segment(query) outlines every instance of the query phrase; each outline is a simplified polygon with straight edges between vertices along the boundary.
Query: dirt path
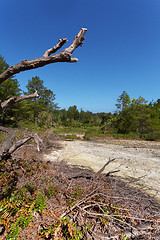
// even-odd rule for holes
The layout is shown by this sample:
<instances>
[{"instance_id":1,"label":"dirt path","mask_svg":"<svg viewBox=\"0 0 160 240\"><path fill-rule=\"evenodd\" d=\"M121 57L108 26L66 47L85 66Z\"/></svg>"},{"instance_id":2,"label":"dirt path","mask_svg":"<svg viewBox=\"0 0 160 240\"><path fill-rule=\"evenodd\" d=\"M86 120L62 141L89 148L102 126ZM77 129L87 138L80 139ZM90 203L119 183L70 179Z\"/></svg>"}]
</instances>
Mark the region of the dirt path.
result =
<instances>
[{"instance_id":1,"label":"dirt path","mask_svg":"<svg viewBox=\"0 0 160 240\"><path fill-rule=\"evenodd\" d=\"M121 170L116 174L135 183L131 185L141 187L145 191L156 196L160 200L160 142L152 142L129 140L104 140L103 138L103 142L81 141L60 141L60 144L64 147L60 150L56 151L52 151L50 155L45 155L44 158L50 160L55 161L60 160L58 161L64 160L71 164L82 165L82 166L91 167L94 171L98 171L110 158L116 158L116 161L112 162L107 168L104 172L115 170Z\"/></svg>"}]
</instances>

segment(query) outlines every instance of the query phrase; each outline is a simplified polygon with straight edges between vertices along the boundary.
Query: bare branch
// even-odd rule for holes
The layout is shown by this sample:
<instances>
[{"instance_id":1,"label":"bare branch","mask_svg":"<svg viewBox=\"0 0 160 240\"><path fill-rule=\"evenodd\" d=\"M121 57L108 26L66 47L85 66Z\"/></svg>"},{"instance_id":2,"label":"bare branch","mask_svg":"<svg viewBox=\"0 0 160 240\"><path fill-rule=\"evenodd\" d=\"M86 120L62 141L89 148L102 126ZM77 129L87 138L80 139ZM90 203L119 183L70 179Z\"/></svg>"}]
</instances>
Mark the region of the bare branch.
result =
<instances>
[{"instance_id":1,"label":"bare branch","mask_svg":"<svg viewBox=\"0 0 160 240\"><path fill-rule=\"evenodd\" d=\"M3 127L4 126L0 126L0 131L1 131L5 132L9 135L6 141L4 141L1 147L0 152L0 160L1 160L6 156L8 156L8 151L12 145L15 138L15 133L12 129Z\"/></svg>"},{"instance_id":2,"label":"bare branch","mask_svg":"<svg viewBox=\"0 0 160 240\"><path fill-rule=\"evenodd\" d=\"M62 62L76 62L79 60L76 58L71 58L71 56L75 49L83 44L84 37L83 37L87 30L86 28L82 28L75 38L73 42L70 46L59 53L51 56L50 55L55 52L62 47L67 40L66 38L60 39L58 44L52 48L47 50L42 57L33 59L34 60L26 60L26 59L19 63L10 67L0 75L0 84L7 79L12 76L23 71L24 71L37 68L42 67L51 63Z\"/></svg>"},{"instance_id":3,"label":"bare branch","mask_svg":"<svg viewBox=\"0 0 160 240\"><path fill-rule=\"evenodd\" d=\"M31 139L34 138L35 141L37 145L37 150L40 151L40 149L39 144L42 143L42 139L40 139L36 133L34 134L30 134L30 135L23 138L19 140L11 147L10 148L8 151L9 154L11 154L17 149L23 145L25 143Z\"/></svg>"},{"instance_id":4,"label":"bare branch","mask_svg":"<svg viewBox=\"0 0 160 240\"><path fill-rule=\"evenodd\" d=\"M71 55L77 47L82 46L83 42L85 39L84 37L83 37L87 30L86 28L82 28L74 39L73 43L67 48L63 51L70 53Z\"/></svg>"},{"instance_id":5,"label":"bare branch","mask_svg":"<svg viewBox=\"0 0 160 240\"><path fill-rule=\"evenodd\" d=\"M1 126L0 127L0 131L5 132L9 135L10 134L14 131L10 128L8 128Z\"/></svg>"},{"instance_id":6,"label":"bare branch","mask_svg":"<svg viewBox=\"0 0 160 240\"><path fill-rule=\"evenodd\" d=\"M12 97L5 101L0 104L0 112L4 110L6 108L18 102L28 99L34 98L38 98L39 96L37 92L37 90L35 93L28 95L17 97L16 96Z\"/></svg>"},{"instance_id":7,"label":"bare branch","mask_svg":"<svg viewBox=\"0 0 160 240\"><path fill-rule=\"evenodd\" d=\"M47 57L54 53L58 50L66 43L67 39L68 38L64 38L60 39L57 45L50 49L46 50L46 51L43 56L43 57Z\"/></svg>"},{"instance_id":8,"label":"bare branch","mask_svg":"<svg viewBox=\"0 0 160 240\"><path fill-rule=\"evenodd\" d=\"M114 171L110 171L104 175L106 176L104 177L107 177L114 173L120 172L120 170L112 170Z\"/></svg>"},{"instance_id":9,"label":"bare branch","mask_svg":"<svg viewBox=\"0 0 160 240\"><path fill-rule=\"evenodd\" d=\"M100 174L106 169L104 168L112 162L116 160L115 158L111 159L109 157L109 159L105 165L96 173L98 174Z\"/></svg>"},{"instance_id":10,"label":"bare branch","mask_svg":"<svg viewBox=\"0 0 160 240\"><path fill-rule=\"evenodd\" d=\"M35 98L39 98L39 94L38 96L37 90L35 93L29 95L21 96L16 98L15 103L26 100L27 99Z\"/></svg>"},{"instance_id":11,"label":"bare branch","mask_svg":"<svg viewBox=\"0 0 160 240\"><path fill-rule=\"evenodd\" d=\"M19 140L15 143L13 144L15 137L15 133L12 129L3 127L4 126L0 126L0 131L6 132L9 135L6 141L4 141L1 147L0 152L0 160L7 158L16 150L20 147L25 143L31 139L34 138L35 141L37 145L37 150L40 151L40 143L42 143L42 139L35 133L33 133Z\"/></svg>"}]
</instances>

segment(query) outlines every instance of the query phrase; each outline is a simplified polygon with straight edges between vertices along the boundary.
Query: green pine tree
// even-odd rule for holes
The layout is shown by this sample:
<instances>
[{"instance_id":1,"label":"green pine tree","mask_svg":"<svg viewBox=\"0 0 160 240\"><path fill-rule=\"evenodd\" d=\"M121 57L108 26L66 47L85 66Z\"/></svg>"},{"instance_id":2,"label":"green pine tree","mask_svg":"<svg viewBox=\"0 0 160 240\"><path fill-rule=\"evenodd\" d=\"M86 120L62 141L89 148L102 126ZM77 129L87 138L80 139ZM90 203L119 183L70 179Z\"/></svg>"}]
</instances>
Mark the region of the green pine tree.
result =
<instances>
[{"instance_id":1,"label":"green pine tree","mask_svg":"<svg viewBox=\"0 0 160 240\"><path fill-rule=\"evenodd\" d=\"M48 89L44 86L44 82L37 76L33 77L32 76L32 80L29 80L27 86L26 86L28 91L24 94L31 94L37 91L39 95L39 98L38 98L27 100L25 107L25 113L27 118L31 120L30 121L34 122L36 126L38 123L38 119L41 112L43 112L43 116L45 115L45 111L50 113L54 111L57 107L57 104L54 102L55 98L55 94L49 89ZM42 123L41 124L42 126Z\"/></svg>"},{"instance_id":2,"label":"green pine tree","mask_svg":"<svg viewBox=\"0 0 160 240\"><path fill-rule=\"evenodd\" d=\"M14 96L20 96L21 92L21 89L18 87L20 86L18 80L12 77L3 82L0 86L0 99L2 102ZM1 125L8 124L10 124L15 125L18 120L19 115L20 117L20 108L21 104L19 103L20 104L16 104L4 110L0 115L0 119ZM0 56L0 73L1 73L6 70L9 66L6 62L2 56Z\"/></svg>"}]
</instances>

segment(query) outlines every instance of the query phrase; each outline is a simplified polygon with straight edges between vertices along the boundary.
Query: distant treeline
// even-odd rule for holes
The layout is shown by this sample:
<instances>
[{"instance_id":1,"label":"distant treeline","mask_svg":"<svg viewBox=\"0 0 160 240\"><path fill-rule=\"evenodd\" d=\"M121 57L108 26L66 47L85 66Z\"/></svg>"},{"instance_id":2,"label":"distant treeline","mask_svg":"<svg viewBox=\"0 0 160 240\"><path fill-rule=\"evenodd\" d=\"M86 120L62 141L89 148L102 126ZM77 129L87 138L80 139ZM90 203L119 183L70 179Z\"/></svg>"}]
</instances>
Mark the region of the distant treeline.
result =
<instances>
[{"instance_id":1,"label":"distant treeline","mask_svg":"<svg viewBox=\"0 0 160 240\"><path fill-rule=\"evenodd\" d=\"M4 82L0 86L0 98L2 102L13 96L19 96L23 94L31 94L38 90L39 98L37 99L31 99L18 103L7 109L2 113L0 115L0 124L3 125L13 127L43 128L60 127L74 127L76 128L81 127L85 128L90 127L98 127L95 129L99 129L99 133L104 134L120 134L133 136L151 140L160 139L160 98L155 102L147 102L142 96L137 99L131 99L129 95L124 91L119 97L116 104L117 109L115 113L93 113L89 111L78 110L76 105L71 106L67 109L59 109L58 105L55 101L55 95L52 90L45 88L43 80L36 76L29 80L26 86L27 91L23 92L19 87L18 79L11 78ZM0 74L9 67L8 66L3 57L0 56Z\"/></svg>"},{"instance_id":2,"label":"distant treeline","mask_svg":"<svg viewBox=\"0 0 160 240\"><path fill-rule=\"evenodd\" d=\"M88 111L84 112L82 109L79 113L76 106L71 107L67 110L63 109L56 112L57 117L54 121L60 125L80 127L81 126L99 126L102 133L105 134L122 134L127 136L134 137L143 138L149 140L155 140L160 139L160 98L156 102L152 102L148 103L141 95L138 99L130 99L129 95L124 91L119 97L116 104L117 110L115 113L93 113Z\"/></svg>"}]
</instances>

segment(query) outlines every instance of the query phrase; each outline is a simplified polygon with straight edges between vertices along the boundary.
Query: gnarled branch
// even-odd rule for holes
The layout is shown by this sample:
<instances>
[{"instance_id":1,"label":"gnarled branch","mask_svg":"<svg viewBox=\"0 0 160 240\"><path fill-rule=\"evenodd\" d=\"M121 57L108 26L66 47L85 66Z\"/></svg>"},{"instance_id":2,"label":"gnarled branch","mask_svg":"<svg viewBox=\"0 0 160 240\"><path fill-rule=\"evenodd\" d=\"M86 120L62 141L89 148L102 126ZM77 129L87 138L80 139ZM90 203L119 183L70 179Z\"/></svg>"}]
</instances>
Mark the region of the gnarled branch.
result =
<instances>
[{"instance_id":1,"label":"gnarled branch","mask_svg":"<svg viewBox=\"0 0 160 240\"><path fill-rule=\"evenodd\" d=\"M35 133L32 133L27 136L24 137L19 140L13 144L13 143L15 139L15 133L12 129L3 127L4 126L0 126L0 131L6 132L9 135L6 141L4 141L1 147L0 152L0 160L9 158L14 151L15 151L25 143L31 139L33 138L35 141L37 145L37 150L40 151L40 144L42 143L42 139Z\"/></svg>"},{"instance_id":2,"label":"gnarled branch","mask_svg":"<svg viewBox=\"0 0 160 240\"><path fill-rule=\"evenodd\" d=\"M40 151L40 143L42 143L42 139L36 134L38 133L33 133L29 135L23 138L22 138L19 140L9 148L8 153L10 155L17 149L23 145L25 143L31 139L34 138L35 141L37 145L37 151Z\"/></svg>"},{"instance_id":3,"label":"gnarled branch","mask_svg":"<svg viewBox=\"0 0 160 240\"><path fill-rule=\"evenodd\" d=\"M34 60L26 60L26 59L17 64L10 67L6 70L0 75L0 84L7 79L12 76L20 72L28 70L37 68L42 67L51 63L62 62L76 62L79 60L76 58L71 58L71 56L75 49L83 44L84 37L83 37L87 30L86 28L82 28L75 38L74 39L73 43L70 46L59 53L54 55L50 56L53 52L54 53L64 45L67 40L66 38L60 39L58 44L52 48L47 50L42 57L33 59Z\"/></svg>"},{"instance_id":4,"label":"gnarled branch","mask_svg":"<svg viewBox=\"0 0 160 240\"><path fill-rule=\"evenodd\" d=\"M39 96L37 92L37 90L35 93L28 95L18 97L16 96L12 97L5 101L1 103L0 104L0 112L4 110L6 108L18 102L28 99L34 98L38 98Z\"/></svg>"}]
</instances>

